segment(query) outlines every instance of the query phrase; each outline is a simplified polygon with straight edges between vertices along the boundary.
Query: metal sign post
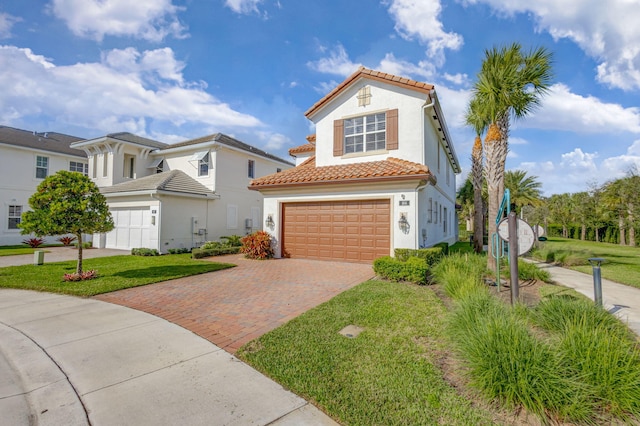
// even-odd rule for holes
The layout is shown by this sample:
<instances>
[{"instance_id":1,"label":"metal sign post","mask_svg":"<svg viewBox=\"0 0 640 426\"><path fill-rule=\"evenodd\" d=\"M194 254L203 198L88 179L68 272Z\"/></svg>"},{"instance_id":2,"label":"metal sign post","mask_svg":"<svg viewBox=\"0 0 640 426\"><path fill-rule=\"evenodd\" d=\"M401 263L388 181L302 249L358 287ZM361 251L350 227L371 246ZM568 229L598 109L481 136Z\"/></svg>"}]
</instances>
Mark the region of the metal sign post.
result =
<instances>
[{"instance_id":1,"label":"metal sign post","mask_svg":"<svg viewBox=\"0 0 640 426\"><path fill-rule=\"evenodd\" d=\"M518 266L518 237L517 216L515 212L510 212L508 216L509 243L510 274L511 300L512 305L515 305L519 299L519 281L518 277L519 273Z\"/></svg>"}]
</instances>

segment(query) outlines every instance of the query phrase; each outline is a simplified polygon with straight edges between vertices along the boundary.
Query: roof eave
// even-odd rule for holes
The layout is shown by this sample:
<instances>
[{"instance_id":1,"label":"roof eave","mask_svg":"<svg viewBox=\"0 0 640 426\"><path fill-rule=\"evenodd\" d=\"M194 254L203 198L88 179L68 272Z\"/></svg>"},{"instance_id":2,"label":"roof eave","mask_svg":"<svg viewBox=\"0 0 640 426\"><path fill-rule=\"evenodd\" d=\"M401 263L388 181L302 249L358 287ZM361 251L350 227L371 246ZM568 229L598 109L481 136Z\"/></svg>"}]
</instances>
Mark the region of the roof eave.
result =
<instances>
[{"instance_id":1,"label":"roof eave","mask_svg":"<svg viewBox=\"0 0 640 426\"><path fill-rule=\"evenodd\" d=\"M337 180L323 180L306 182L284 183L257 185L249 185L247 189L259 191L263 189L278 189L293 188L305 186L336 185L347 185L373 183L380 183L408 181L419 181L425 183L429 182L435 185L436 181L436 177L431 174L415 174L417 175L395 176L384 176L365 178L339 179Z\"/></svg>"}]
</instances>

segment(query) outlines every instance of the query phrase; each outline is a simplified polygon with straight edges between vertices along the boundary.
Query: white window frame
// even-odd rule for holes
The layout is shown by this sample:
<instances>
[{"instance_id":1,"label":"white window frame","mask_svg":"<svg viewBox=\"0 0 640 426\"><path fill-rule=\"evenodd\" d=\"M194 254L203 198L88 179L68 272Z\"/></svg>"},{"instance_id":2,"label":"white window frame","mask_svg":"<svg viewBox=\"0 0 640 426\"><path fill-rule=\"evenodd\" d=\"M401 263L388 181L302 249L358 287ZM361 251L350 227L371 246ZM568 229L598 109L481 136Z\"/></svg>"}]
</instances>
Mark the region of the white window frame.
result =
<instances>
[{"instance_id":1,"label":"white window frame","mask_svg":"<svg viewBox=\"0 0 640 426\"><path fill-rule=\"evenodd\" d=\"M108 177L108 152L105 151L103 154L103 177Z\"/></svg>"},{"instance_id":2,"label":"white window frame","mask_svg":"<svg viewBox=\"0 0 640 426\"><path fill-rule=\"evenodd\" d=\"M165 158L161 157L159 158L155 158L147 168L148 169L154 169L156 174L158 173L162 173L164 170L164 159Z\"/></svg>"},{"instance_id":3,"label":"white window frame","mask_svg":"<svg viewBox=\"0 0 640 426\"><path fill-rule=\"evenodd\" d=\"M386 130L386 112L375 113L351 118L347 118L343 120L343 146L344 154L350 154L385 150L387 145Z\"/></svg>"},{"instance_id":4,"label":"white window frame","mask_svg":"<svg viewBox=\"0 0 640 426\"><path fill-rule=\"evenodd\" d=\"M210 162L210 154L207 150L207 152L197 154L198 168L198 176L200 177L204 177L209 176ZM199 154L205 154L201 156Z\"/></svg>"},{"instance_id":5,"label":"white window frame","mask_svg":"<svg viewBox=\"0 0 640 426\"><path fill-rule=\"evenodd\" d=\"M48 176L49 166L49 157L37 155L36 158L36 172L35 174L37 179L44 179ZM38 172L42 170L44 170L44 176L40 176Z\"/></svg>"},{"instance_id":6,"label":"white window frame","mask_svg":"<svg viewBox=\"0 0 640 426\"><path fill-rule=\"evenodd\" d=\"M69 171L74 172L78 172L83 174L88 177L88 163L81 162L75 161L70 161L69 164Z\"/></svg>"},{"instance_id":7,"label":"white window frame","mask_svg":"<svg viewBox=\"0 0 640 426\"><path fill-rule=\"evenodd\" d=\"M255 160L249 159L247 163L247 177L252 179L255 178Z\"/></svg>"},{"instance_id":8,"label":"white window frame","mask_svg":"<svg viewBox=\"0 0 640 426\"><path fill-rule=\"evenodd\" d=\"M21 223L21 217L23 210L23 205L8 205L8 214L7 229L11 231L18 230L20 229L18 225ZM11 225L14 224L14 226Z\"/></svg>"}]
</instances>

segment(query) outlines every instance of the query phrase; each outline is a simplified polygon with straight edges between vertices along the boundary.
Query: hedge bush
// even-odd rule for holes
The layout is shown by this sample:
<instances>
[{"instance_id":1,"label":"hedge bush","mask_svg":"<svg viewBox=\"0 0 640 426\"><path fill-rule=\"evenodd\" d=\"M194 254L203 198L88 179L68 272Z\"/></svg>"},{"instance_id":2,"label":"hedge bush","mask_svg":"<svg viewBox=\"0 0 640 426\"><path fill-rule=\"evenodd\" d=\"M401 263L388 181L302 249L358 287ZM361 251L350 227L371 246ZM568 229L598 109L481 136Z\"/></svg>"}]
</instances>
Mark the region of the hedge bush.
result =
<instances>
[{"instance_id":1,"label":"hedge bush","mask_svg":"<svg viewBox=\"0 0 640 426\"><path fill-rule=\"evenodd\" d=\"M142 256L159 256L160 254L157 249L141 248L135 248L131 249L131 255Z\"/></svg>"},{"instance_id":2,"label":"hedge bush","mask_svg":"<svg viewBox=\"0 0 640 426\"><path fill-rule=\"evenodd\" d=\"M168 249L168 253L171 254L179 254L188 253L192 250L190 248L186 248L185 247L181 248L172 248Z\"/></svg>"},{"instance_id":3,"label":"hedge bush","mask_svg":"<svg viewBox=\"0 0 640 426\"><path fill-rule=\"evenodd\" d=\"M270 234L264 231L258 231L246 236L241 239L242 245L240 252L246 255L244 256L251 259L270 259L275 255L271 243L271 238Z\"/></svg>"},{"instance_id":4,"label":"hedge bush","mask_svg":"<svg viewBox=\"0 0 640 426\"><path fill-rule=\"evenodd\" d=\"M214 256L224 255L229 254L236 254L240 252L240 247L223 246L223 247L204 249L206 248L196 248L192 249L192 258L197 259Z\"/></svg>"},{"instance_id":5,"label":"hedge bush","mask_svg":"<svg viewBox=\"0 0 640 426\"><path fill-rule=\"evenodd\" d=\"M409 258L414 257L420 258L425 260L429 266L433 266L443 257L445 253L443 248L438 246L438 247L425 248L421 249L413 249L399 248L394 250L394 254L395 258L403 262L407 261Z\"/></svg>"},{"instance_id":6,"label":"hedge bush","mask_svg":"<svg viewBox=\"0 0 640 426\"><path fill-rule=\"evenodd\" d=\"M385 256L375 260L373 267L376 274L392 281L408 281L420 284L426 284L429 265L425 259L416 257L410 257L405 261L400 260L389 256Z\"/></svg>"}]
</instances>

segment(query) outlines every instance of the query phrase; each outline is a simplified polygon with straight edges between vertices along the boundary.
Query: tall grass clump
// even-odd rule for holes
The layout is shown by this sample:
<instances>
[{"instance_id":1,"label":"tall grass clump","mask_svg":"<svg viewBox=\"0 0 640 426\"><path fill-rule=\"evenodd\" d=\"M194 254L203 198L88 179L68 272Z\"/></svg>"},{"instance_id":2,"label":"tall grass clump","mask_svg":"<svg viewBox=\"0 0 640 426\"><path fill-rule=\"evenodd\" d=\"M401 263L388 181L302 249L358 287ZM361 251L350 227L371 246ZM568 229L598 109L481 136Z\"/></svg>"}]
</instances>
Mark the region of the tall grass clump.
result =
<instances>
[{"instance_id":1,"label":"tall grass clump","mask_svg":"<svg viewBox=\"0 0 640 426\"><path fill-rule=\"evenodd\" d=\"M552 297L540 303L532 315L536 324L555 334L557 342L556 350L559 354L589 388L602 414L616 417L626 422L640 422L640 350L637 343L625 325L620 322L605 310L588 301L563 297Z\"/></svg>"},{"instance_id":2,"label":"tall grass clump","mask_svg":"<svg viewBox=\"0 0 640 426\"><path fill-rule=\"evenodd\" d=\"M546 270L540 269L537 265L533 263L527 262L521 259L518 259L518 278L521 280L537 280L549 283L551 279L550 273ZM506 270L507 276L509 276L510 271L508 267Z\"/></svg>"},{"instance_id":3,"label":"tall grass clump","mask_svg":"<svg viewBox=\"0 0 640 426\"><path fill-rule=\"evenodd\" d=\"M592 412L584 387L567 372L562 359L556 356L551 348L530 333L526 320L487 292L476 292L465 297L451 314L448 329L454 341L454 345L468 371L470 384L481 392L487 398L498 401L510 408L523 407L543 420L550 416L560 419L568 419L582 421L589 418Z\"/></svg>"},{"instance_id":4,"label":"tall grass clump","mask_svg":"<svg viewBox=\"0 0 640 426\"><path fill-rule=\"evenodd\" d=\"M485 258L474 254L454 254L446 256L437 264L432 268L432 276L435 282L442 284L445 291L449 296L455 299L461 299L470 293L476 292L479 289L485 288L482 282L483 276L486 269L486 262Z\"/></svg>"}]
</instances>

